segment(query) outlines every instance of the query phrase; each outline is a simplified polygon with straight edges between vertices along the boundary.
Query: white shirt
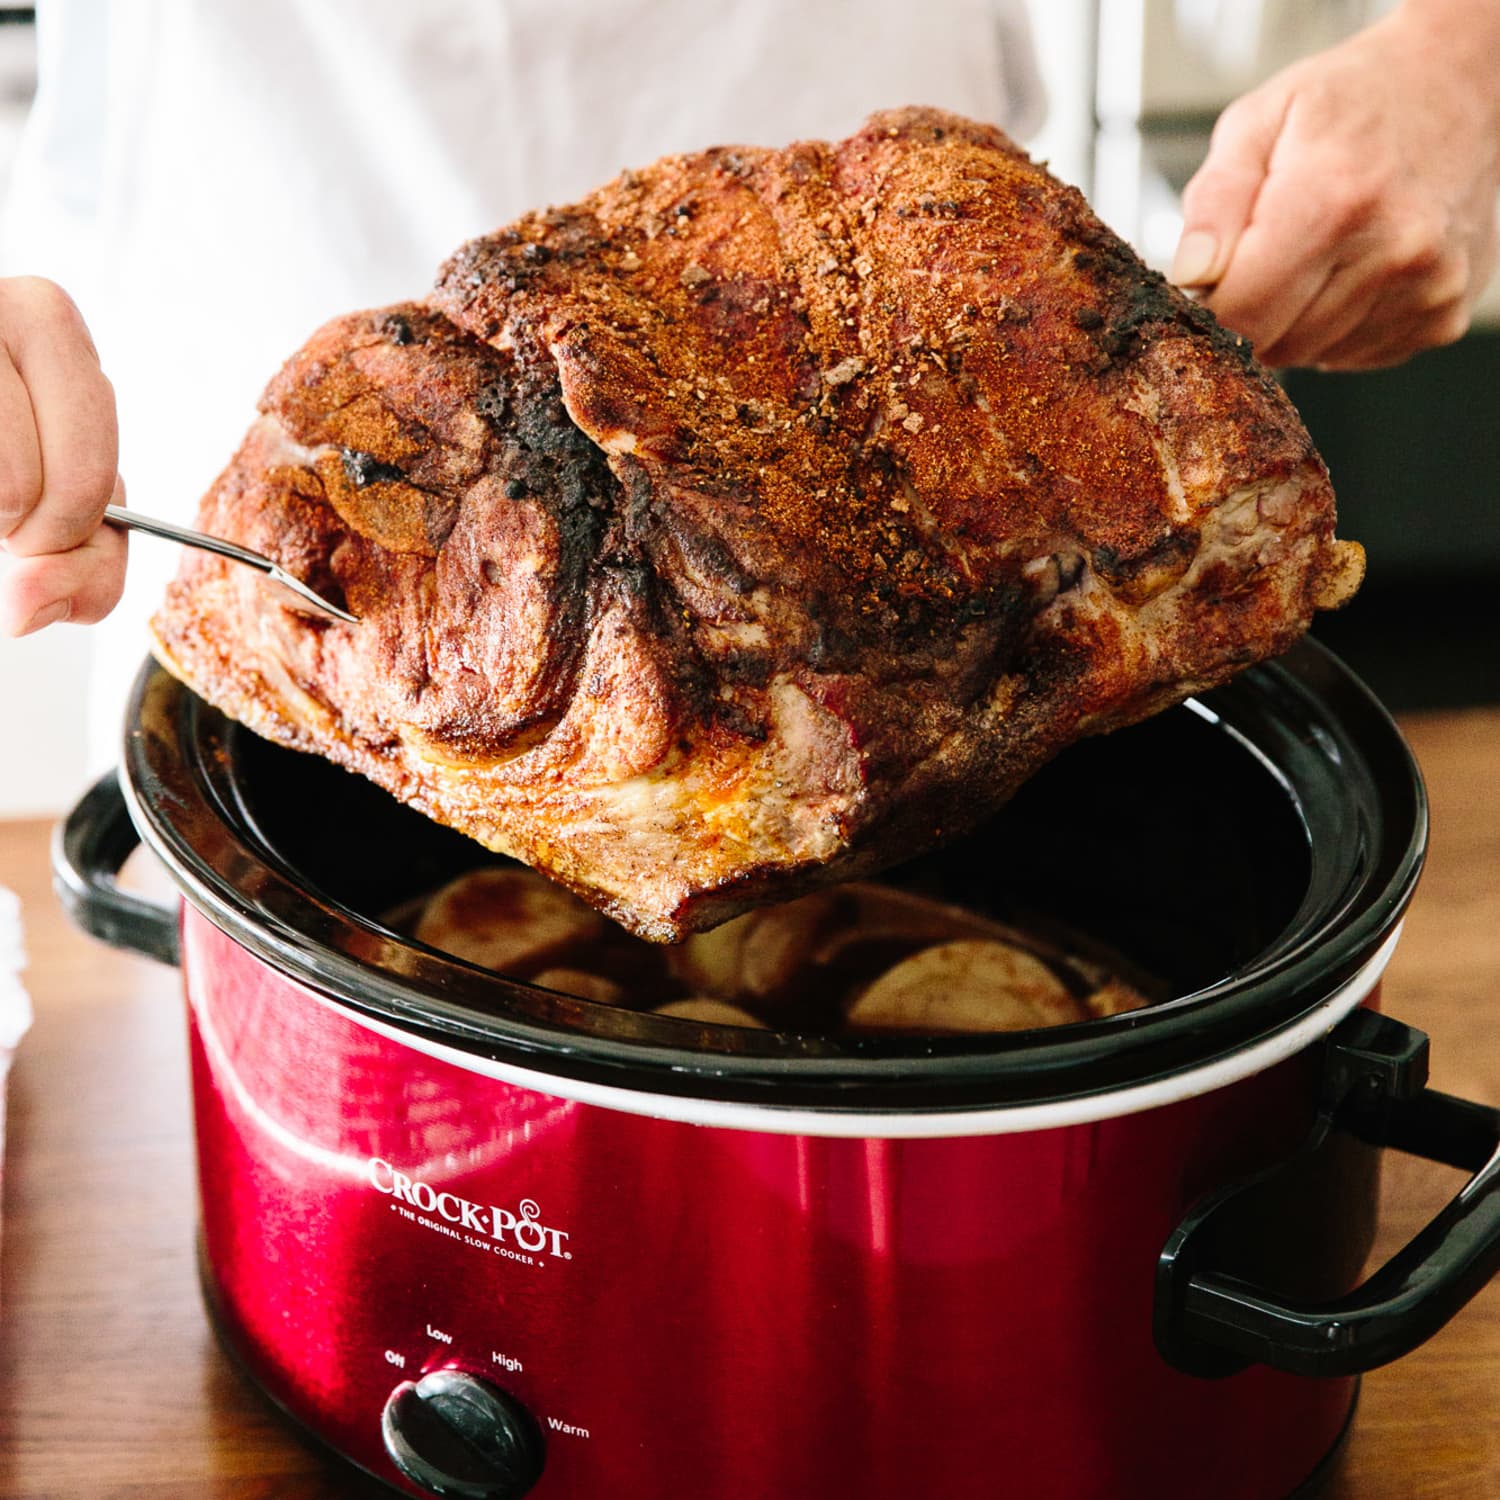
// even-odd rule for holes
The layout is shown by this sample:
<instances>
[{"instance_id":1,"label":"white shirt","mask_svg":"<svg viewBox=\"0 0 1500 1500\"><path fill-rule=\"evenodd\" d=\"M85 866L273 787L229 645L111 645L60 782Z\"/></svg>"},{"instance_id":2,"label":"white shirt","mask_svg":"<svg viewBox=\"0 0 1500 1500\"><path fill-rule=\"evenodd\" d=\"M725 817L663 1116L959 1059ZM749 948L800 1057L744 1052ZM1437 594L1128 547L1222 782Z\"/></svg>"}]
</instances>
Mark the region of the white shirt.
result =
<instances>
[{"instance_id":1,"label":"white shirt","mask_svg":"<svg viewBox=\"0 0 1500 1500\"><path fill-rule=\"evenodd\" d=\"M234 451L268 379L317 326L339 313L424 294L442 260L461 243L533 208L577 198L627 166L710 145L843 137L875 108L927 103L998 123L1021 136L1038 125L1043 104L1022 0L437 0L43 0L39 7L39 86L0 229L0 270L50 275L78 299L117 392L122 468L131 502L146 512L189 521L201 495ZM94 635L92 757L101 767L116 759L123 699L145 651L144 623L178 561L172 546L135 538L125 602Z\"/></svg>"}]
</instances>

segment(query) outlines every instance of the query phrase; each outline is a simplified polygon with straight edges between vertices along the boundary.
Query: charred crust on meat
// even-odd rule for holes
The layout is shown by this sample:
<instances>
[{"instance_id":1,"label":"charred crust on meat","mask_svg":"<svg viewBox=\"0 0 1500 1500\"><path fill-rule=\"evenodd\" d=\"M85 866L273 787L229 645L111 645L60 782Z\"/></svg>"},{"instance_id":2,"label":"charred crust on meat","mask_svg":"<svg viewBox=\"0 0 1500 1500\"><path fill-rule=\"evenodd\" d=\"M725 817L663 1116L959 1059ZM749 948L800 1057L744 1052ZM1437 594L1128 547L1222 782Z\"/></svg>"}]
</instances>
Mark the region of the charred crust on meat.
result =
<instances>
[{"instance_id":1,"label":"charred crust on meat","mask_svg":"<svg viewBox=\"0 0 1500 1500\"><path fill-rule=\"evenodd\" d=\"M1185 297L1160 274L1146 267L1124 243L1111 243L1100 225L1082 225L1079 230L1089 247L1074 253L1073 265L1109 296L1107 314L1089 306L1075 315L1076 326L1095 335L1099 349L1113 361L1131 357L1152 328L1166 329L1174 326L1207 339L1214 352L1233 359L1244 372L1261 375L1247 341L1225 329L1207 308Z\"/></svg>"},{"instance_id":2,"label":"charred crust on meat","mask_svg":"<svg viewBox=\"0 0 1500 1500\"><path fill-rule=\"evenodd\" d=\"M1058 592L1067 592L1076 587L1083 577L1086 569L1085 560L1080 553L1072 551L1064 551L1053 555L1051 560L1058 573Z\"/></svg>"},{"instance_id":3,"label":"charred crust on meat","mask_svg":"<svg viewBox=\"0 0 1500 1500\"><path fill-rule=\"evenodd\" d=\"M855 637L828 619L811 618L812 629L802 659L816 672L838 673L855 670L860 660L861 648Z\"/></svg>"},{"instance_id":4,"label":"charred crust on meat","mask_svg":"<svg viewBox=\"0 0 1500 1500\"><path fill-rule=\"evenodd\" d=\"M410 320L401 314L392 312L384 316L378 325L378 330L383 338L395 345L404 346L412 343L415 337Z\"/></svg>"},{"instance_id":5,"label":"charred crust on meat","mask_svg":"<svg viewBox=\"0 0 1500 1500\"><path fill-rule=\"evenodd\" d=\"M559 536L561 560L564 568L576 574L581 574L593 557L608 525L608 519L602 508L589 504L584 487L580 486L576 498L568 494L560 498L548 497L548 507L553 513Z\"/></svg>"},{"instance_id":6,"label":"charred crust on meat","mask_svg":"<svg viewBox=\"0 0 1500 1500\"><path fill-rule=\"evenodd\" d=\"M765 688L774 677L775 668L770 656L764 651L731 650L714 655L713 664L721 680L727 683L757 688Z\"/></svg>"},{"instance_id":7,"label":"charred crust on meat","mask_svg":"<svg viewBox=\"0 0 1500 1500\"><path fill-rule=\"evenodd\" d=\"M726 544L717 536L696 526L678 520L669 512L665 517L665 529L685 560L700 574L721 582L738 595L747 596L755 590L758 581L743 569Z\"/></svg>"},{"instance_id":8,"label":"charred crust on meat","mask_svg":"<svg viewBox=\"0 0 1500 1500\"><path fill-rule=\"evenodd\" d=\"M398 465L381 460L371 453L343 447L340 453L342 469L350 484L359 489L371 485L385 483L408 483L407 475Z\"/></svg>"},{"instance_id":9,"label":"charred crust on meat","mask_svg":"<svg viewBox=\"0 0 1500 1500\"><path fill-rule=\"evenodd\" d=\"M618 483L619 503L616 508L617 523L624 537L633 543L638 543L652 534L654 527L652 516L654 493L651 477L645 466L631 457L624 455L616 465L615 474Z\"/></svg>"},{"instance_id":10,"label":"charred crust on meat","mask_svg":"<svg viewBox=\"0 0 1500 1500\"><path fill-rule=\"evenodd\" d=\"M763 743L768 736L769 729L763 715L755 713L749 706L732 697L721 697L712 704L712 714L715 724L739 739L751 743Z\"/></svg>"},{"instance_id":11,"label":"charred crust on meat","mask_svg":"<svg viewBox=\"0 0 1500 1500\"><path fill-rule=\"evenodd\" d=\"M507 394L505 388L496 381L480 389L473 398L473 408L491 427L503 432L507 405Z\"/></svg>"},{"instance_id":12,"label":"charred crust on meat","mask_svg":"<svg viewBox=\"0 0 1500 1500\"><path fill-rule=\"evenodd\" d=\"M614 552L599 556L598 565L602 577L611 587L611 591L628 600L651 601L655 596L655 579L652 570L642 558L624 553Z\"/></svg>"},{"instance_id":13,"label":"charred crust on meat","mask_svg":"<svg viewBox=\"0 0 1500 1500\"><path fill-rule=\"evenodd\" d=\"M1095 573L1112 588L1126 588L1140 582L1152 573L1164 572L1180 574L1197 554L1201 539L1197 528L1180 528L1172 530L1149 546L1127 555L1108 545L1097 546L1090 554L1090 562Z\"/></svg>"},{"instance_id":14,"label":"charred crust on meat","mask_svg":"<svg viewBox=\"0 0 1500 1500\"><path fill-rule=\"evenodd\" d=\"M1032 590L1018 580L1011 578L996 582L988 588L943 609L942 613L952 622L953 627L962 630L982 624L997 643L1010 642L1036 607ZM931 612L922 622L931 629Z\"/></svg>"}]
</instances>

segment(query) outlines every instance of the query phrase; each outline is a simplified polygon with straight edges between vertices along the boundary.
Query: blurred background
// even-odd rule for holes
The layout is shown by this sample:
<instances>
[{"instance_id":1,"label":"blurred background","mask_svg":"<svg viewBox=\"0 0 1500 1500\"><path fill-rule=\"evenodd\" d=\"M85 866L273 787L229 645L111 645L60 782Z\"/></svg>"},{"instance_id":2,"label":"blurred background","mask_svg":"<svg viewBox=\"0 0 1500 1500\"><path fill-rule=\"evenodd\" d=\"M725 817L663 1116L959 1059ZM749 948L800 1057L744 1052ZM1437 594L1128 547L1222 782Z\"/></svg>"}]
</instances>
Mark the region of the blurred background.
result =
<instances>
[{"instance_id":1,"label":"blurred background","mask_svg":"<svg viewBox=\"0 0 1500 1500\"><path fill-rule=\"evenodd\" d=\"M1398 711L1500 701L1500 520L1495 501L1500 463L1500 288L1491 286L1472 332L1457 346L1423 355L1394 371L1355 375L1286 374L1285 383L1330 467L1340 502L1340 534L1363 542L1371 559L1368 582L1351 606L1314 627ZM1032 23L1049 103L1045 125L1027 141L1033 153L1084 190L1104 219L1160 270L1169 264L1180 226L1178 195L1205 153L1213 122L1225 103L1295 59L1328 45L1390 7L1381 0L1031 0ZM84 693L91 642L89 629L62 626L21 642L0 641L0 817L54 813L71 802L91 772ZM35 85L34 13L29 8L0 6L0 202Z\"/></svg>"}]
</instances>

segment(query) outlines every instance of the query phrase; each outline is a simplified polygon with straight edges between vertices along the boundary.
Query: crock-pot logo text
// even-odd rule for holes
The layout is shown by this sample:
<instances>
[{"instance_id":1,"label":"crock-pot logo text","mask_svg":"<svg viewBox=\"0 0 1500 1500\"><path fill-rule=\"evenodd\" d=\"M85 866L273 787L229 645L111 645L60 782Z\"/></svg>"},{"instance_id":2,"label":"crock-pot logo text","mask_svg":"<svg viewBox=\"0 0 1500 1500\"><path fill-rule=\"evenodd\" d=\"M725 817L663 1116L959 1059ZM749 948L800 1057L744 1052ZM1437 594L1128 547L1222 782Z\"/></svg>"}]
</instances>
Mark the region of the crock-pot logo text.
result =
<instances>
[{"instance_id":1,"label":"crock-pot logo text","mask_svg":"<svg viewBox=\"0 0 1500 1500\"><path fill-rule=\"evenodd\" d=\"M523 1199L514 1210L494 1205L481 1205L447 1191L441 1191L403 1172L382 1158L371 1158L368 1164L368 1179L376 1191L393 1199L393 1205L406 1204L417 1214L433 1216L452 1227L450 1234L515 1259L551 1258L569 1260L573 1256L567 1248L568 1233L542 1223L540 1206L532 1199Z\"/></svg>"}]
</instances>

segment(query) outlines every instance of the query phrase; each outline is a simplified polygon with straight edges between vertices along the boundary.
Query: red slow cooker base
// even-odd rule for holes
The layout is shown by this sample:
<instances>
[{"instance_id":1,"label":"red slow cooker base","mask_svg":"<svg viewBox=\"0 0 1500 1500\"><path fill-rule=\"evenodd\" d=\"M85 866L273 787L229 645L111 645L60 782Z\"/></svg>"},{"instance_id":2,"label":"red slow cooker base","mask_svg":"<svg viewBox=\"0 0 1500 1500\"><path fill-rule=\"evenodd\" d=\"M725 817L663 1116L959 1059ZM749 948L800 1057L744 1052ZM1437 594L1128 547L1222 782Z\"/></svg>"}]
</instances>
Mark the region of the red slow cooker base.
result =
<instances>
[{"instance_id":1,"label":"red slow cooker base","mask_svg":"<svg viewBox=\"0 0 1500 1500\"><path fill-rule=\"evenodd\" d=\"M938 1139L830 1139L652 1119L517 1086L425 1053L350 1016L257 959L188 907L182 959L189 996L207 1287L222 1337L271 1400L350 1461L406 1494L431 1493L406 1482L385 1452L380 1417L393 1388L437 1367L463 1368L509 1393L531 1413L547 1445L537 1499L826 1500L830 1497L1070 1500L1281 1500L1323 1476L1353 1408L1355 1381L1300 1378L1258 1366L1217 1381L1172 1370L1152 1345L1152 1275L1165 1239L1202 1192L1289 1152L1310 1127L1316 1055L1303 1054L1241 1082L1149 1111L1064 1128ZM1371 1174L1347 1229L1355 1262L1374 1206Z\"/></svg>"},{"instance_id":2,"label":"red slow cooker base","mask_svg":"<svg viewBox=\"0 0 1500 1500\"><path fill-rule=\"evenodd\" d=\"M924 1041L719 1030L573 999L450 959L393 931L379 915L473 866L474 846L329 766L257 741L153 667L137 683L122 782L101 781L70 815L57 846L58 889L88 931L182 966L191 1007L205 1280L226 1341L269 1397L322 1442L399 1492L491 1499L974 1500L1278 1500L1314 1485L1349 1420L1357 1372L1399 1357L1440 1328L1500 1264L1500 1112L1426 1088L1426 1038L1358 1008L1389 954L1421 864L1427 822L1419 775L1391 720L1337 662L1307 643L1203 699L1059 758L984 827L888 874L894 883L1013 920L1055 920L1128 954L1181 998L1128 1016L1028 1034ZM1408 1247L1355 1288L1374 1222L1376 1146L1413 1152L1471 1173L1465 1188ZM183 921L114 887L133 823L184 890Z\"/></svg>"},{"instance_id":3,"label":"red slow cooker base","mask_svg":"<svg viewBox=\"0 0 1500 1500\"><path fill-rule=\"evenodd\" d=\"M206 1267L200 1238L199 1252L200 1278L206 1312L219 1343L243 1379L265 1400L282 1422L295 1431L300 1440L343 1468L354 1482L369 1486L372 1492L411 1495L412 1489L382 1479L330 1445L321 1434L309 1427L267 1391L251 1370L225 1318L212 1277ZM1280 1500L1315 1500L1325 1494L1338 1472L1353 1427L1359 1403L1360 1379L1355 1377L1343 1425L1333 1443L1305 1480ZM826 1500L842 1500L843 1490L831 1491ZM1002 1487L991 1491L992 1495L1007 1493ZM916 1490L912 1500L924 1493Z\"/></svg>"}]
</instances>

